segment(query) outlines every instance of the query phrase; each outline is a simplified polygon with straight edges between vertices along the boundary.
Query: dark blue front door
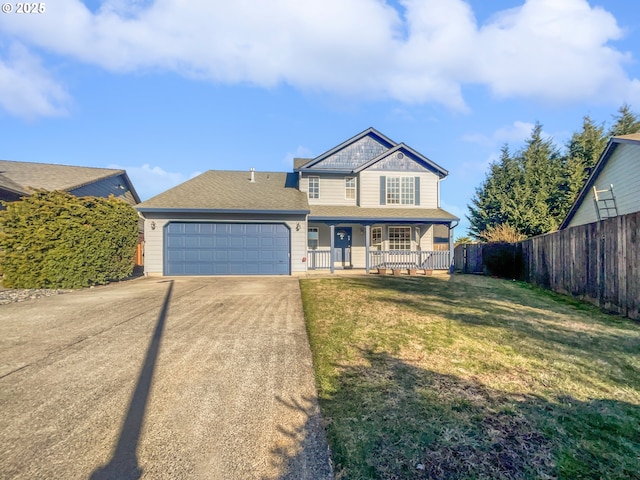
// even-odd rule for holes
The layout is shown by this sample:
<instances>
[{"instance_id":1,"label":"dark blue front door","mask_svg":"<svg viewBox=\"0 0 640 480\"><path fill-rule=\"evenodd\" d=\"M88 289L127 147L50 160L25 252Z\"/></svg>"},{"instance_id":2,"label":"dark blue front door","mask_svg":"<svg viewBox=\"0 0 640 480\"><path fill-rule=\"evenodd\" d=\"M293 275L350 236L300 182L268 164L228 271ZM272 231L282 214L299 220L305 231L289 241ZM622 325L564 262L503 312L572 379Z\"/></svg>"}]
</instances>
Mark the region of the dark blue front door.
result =
<instances>
[{"instance_id":1,"label":"dark blue front door","mask_svg":"<svg viewBox=\"0 0 640 480\"><path fill-rule=\"evenodd\" d=\"M334 262L343 268L352 268L351 260L352 228L350 227L336 227L334 237Z\"/></svg>"}]
</instances>

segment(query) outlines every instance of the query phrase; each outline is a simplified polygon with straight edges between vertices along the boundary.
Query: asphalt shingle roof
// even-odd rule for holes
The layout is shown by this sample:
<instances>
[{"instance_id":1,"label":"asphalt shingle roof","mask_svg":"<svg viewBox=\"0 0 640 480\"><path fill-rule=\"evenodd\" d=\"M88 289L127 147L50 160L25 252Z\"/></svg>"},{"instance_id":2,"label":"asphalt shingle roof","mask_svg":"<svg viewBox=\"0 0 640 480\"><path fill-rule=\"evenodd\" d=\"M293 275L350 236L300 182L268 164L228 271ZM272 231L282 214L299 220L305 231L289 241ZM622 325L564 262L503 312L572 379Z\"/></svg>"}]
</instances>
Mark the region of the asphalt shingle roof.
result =
<instances>
[{"instance_id":1,"label":"asphalt shingle roof","mask_svg":"<svg viewBox=\"0 0 640 480\"><path fill-rule=\"evenodd\" d=\"M612 137L618 139L632 140L636 141L640 141L640 132L631 134L623 135Z\"/></svg>"},{"instance_id":2,"label":"asphalt shingle roof","mask_svg":"<svg viewBox=\"0 0 640 480\"><path fill-rule=\"evenodd\" d=\"M0 180L2 184L6 183L13 191L16 185L20 187L22 193L27 193L30 189L59 190L71 190L112 176L127 173L123 170L51 164L0 160L0 175L11 182L10 184L4 181Z\"/></svg>"},{"instance_id":3,"label":"asphalt shingle roof","mask_svg":"<svg viewBox=\"0 0 640 480\"><path fill-rule=\"evenodd\" d=\"M139 211L152 210L169 210L173 209L186 210L196 209L200 210L267 211L294 211L309 212L306 194L297 190L297 175L292 173L276 172L254 172L255 183L250 181L251 175L249 171L216 171L210 170L198 176L137 205Z\"/></svg>"},{"instance_id":4,"label":"asphalt shingle roof","mask_svg":"<svg viewBox=\"0 0 640 480\"><path fill-rule=\"evenodd\" d=\"M296 169L300 168L306 164L312 161L314 159L302 158L294 158L293 161L294 165L294 169Z\"/></svg>"},{"instance_id":5,"label":"asphalt shingle roof","mask_svg":"<svg viewBox=\"0 0 640 480\"><path fill-rule=\"evenodd\" d=\"M15 182L5 176L0 172L0 188L19 194L28 194L28 192L21 186Z\"/></svg>"}]
</instances>

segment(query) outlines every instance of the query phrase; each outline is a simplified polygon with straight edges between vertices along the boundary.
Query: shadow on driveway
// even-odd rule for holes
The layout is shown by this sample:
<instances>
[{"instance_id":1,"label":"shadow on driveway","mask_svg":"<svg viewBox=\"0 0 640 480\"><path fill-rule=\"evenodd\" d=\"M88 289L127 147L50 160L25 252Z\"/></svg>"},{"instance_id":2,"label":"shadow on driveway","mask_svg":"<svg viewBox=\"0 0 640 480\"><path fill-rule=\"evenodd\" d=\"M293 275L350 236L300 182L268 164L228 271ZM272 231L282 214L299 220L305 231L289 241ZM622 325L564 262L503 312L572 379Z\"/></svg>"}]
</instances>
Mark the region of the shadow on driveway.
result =
<instances>
[{"instance_id":1,"label":"shadow on driveway","mask_svg":"<svg viewBox=\"0 0 640 480\"><path fill-rule=\"evenodd\" d=\"M163 305L158 317L155 330L151 338L143 365L123 423L117 445L111 459L108 464L95 470L90 477L91 480L135 480L141 478L142 470L138 464L138 459L136 453L143 423L154 372L173 288L173 280L168 280L169 285L165 297Z\"/></svg>"}]
</instances>

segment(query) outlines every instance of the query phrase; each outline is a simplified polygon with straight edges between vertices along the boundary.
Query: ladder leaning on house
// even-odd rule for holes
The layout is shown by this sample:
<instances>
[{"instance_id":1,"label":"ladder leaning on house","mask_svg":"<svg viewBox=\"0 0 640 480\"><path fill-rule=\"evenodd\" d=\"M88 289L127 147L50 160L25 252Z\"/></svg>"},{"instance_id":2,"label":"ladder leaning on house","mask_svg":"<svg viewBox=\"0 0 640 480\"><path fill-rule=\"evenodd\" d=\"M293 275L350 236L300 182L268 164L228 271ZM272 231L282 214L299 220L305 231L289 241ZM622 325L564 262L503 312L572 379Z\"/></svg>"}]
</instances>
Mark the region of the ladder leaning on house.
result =
<instances>
[{"instance_id":1,"label":"ladder leaning on house","mask_svg":"<svg viewBox=\"0 0 640 480\"><path fill-rule=\"evenodd\" d=\"M611 184L608 189L601 190L597 190L595 186L593 187L594 201L598 220L602 220L614 217L618 215L618 213L615 196L613 190L613 185Z\"/></svg>"}]
</instances>

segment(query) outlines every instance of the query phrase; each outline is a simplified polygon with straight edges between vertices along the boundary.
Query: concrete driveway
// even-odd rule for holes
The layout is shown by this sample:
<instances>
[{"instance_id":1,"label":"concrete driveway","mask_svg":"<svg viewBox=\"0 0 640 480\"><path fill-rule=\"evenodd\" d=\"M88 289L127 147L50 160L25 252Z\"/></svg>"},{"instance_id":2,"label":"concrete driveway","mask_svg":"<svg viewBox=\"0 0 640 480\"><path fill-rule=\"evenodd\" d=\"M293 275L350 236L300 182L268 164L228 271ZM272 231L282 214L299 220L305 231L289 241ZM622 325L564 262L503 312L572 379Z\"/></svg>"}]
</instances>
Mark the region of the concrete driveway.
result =
<instances>
[{"instance_id":1,"label":"concrete driveway","mask_svg":"<svg viewBox=\"0 0 640 480\"><path fill-rule=\"evenodd\" d=\"M0 478L13 479L278 479L331 479L327 444L320 422L311 362L297 279L288 277L147 278L60 295L0 306Z\"/></svg>"}]
</instances>

